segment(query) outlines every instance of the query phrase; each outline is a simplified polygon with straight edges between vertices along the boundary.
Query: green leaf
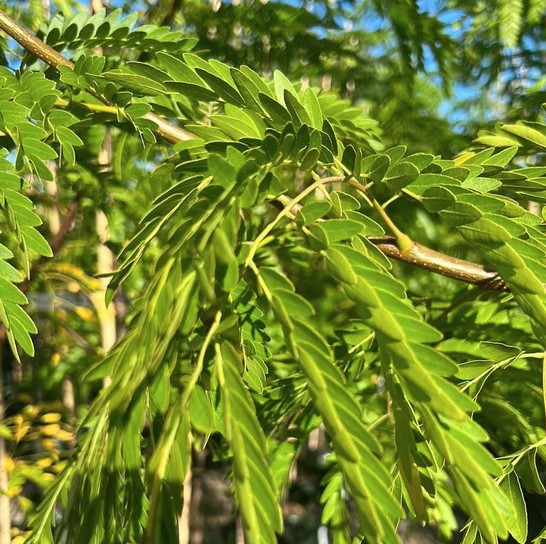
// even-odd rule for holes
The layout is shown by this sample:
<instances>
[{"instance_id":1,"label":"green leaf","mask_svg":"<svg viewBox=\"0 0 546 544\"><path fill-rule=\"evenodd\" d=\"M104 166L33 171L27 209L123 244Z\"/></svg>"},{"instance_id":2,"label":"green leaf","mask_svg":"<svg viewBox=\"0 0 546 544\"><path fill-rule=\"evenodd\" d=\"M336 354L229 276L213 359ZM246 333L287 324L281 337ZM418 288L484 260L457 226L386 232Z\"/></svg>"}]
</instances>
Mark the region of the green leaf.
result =
<instances>
[{"instance_id":1,"label":"green leaf","mask_svg":"<svg viewBox=\"0 0 546 544\"><path fill-rule=\"evenodd\" d=\"M515 146L521 146L521 145L516 138L511 138L507 136L499 134L491 133L483 130L478 132L479 136L474 140L478 143L485 146L498 148L505 147L509 148Z\"/></svg>"},{"instance_id":2,"label":"green leaf","mask_svg":"<svg viewBox=\"0 0 546 544\"><path fill-rule=\"evenodd\" d=\"M189 66L179 59L163 51L158 51L157 56L162 66L167 72L174 82L190 83L197 86L203 86L205 85L203 81Z\"/></svg>"},{"instance_id":3,"label":"green leaf","mask_svg":"<svg viewBox=\"0 0 546 544\"><path fill-rule=\"evenodd\" d=\"M540 130L533 128L527 124L520 123L522 124L507 125L509 124L501 125L501 129L504 131L519 137L524 140L524 141L542 149L546 149L546 137L545 130L542 126Z\"/></svg>"},{"instance_id":4,"label":"green leaf","mask_svg":"<svg viewBox=\"0 0 546 544\"><path fill-rule=\"evenodd\" d=\"M343 152L342 161L343 164L348 170L351 173L356 177L360 176L360 172L361 164L362 154L361 150L351 145L348 145Z\"/></svg>"},{"instance_id":5,"label":"green leaf","mask_svg":"<svg viewBox=\"0 0 546 544\"><path fill-rule=\"evenodd\" d=\"M361 233L362 231L362 225L358 222L347 219L328 219L319 223L318 223L312 227L311 232L316 233L318 229L324 233L324 237L328 242L328 244L336 243L342 240L350 239L351 237Z\"/></svg>"},{"instance_id":6,"label":"green leaf","mask_svg":"<svg viewBox=\"0 0 546 544\"><path fill-rule=\"evenodd\" d=\"M331 209L331 204L327 201L324 200L320 201L316 201L306 204L301 208L298 211L296 219L297 220L301 221L304 225L308 226L314 223L319 219L325 216Z\"/></svg>"},{"instance_id":7,"label":"green leaf","mask_svg":"<svg viewBox=\"0 0 546 544\"><path fill-rule=\"evenodd\" d=\"M513 146L499 152L493 155L481 163L484 165L489 165L498 166L504 168L514 157L517 153L518 149L517 146Z\"/></svg>"},{"instance_id":8,"label":"green leaf","mask_svg":"<svg viewBox=\"0 0 546 544\"><path fill-rule=\"evenodd\" d=\"M250 80L259 90L259 92L267 95L273 98L274 94L270 87L266 81L254 71L247 66L243 65L238 68L244 76Z\"/></svg>"},{"instance_id":9,"label":"green leaf","mask_svg":"<svg viewBox=\"0 0 546 544\"><path fill-rule=\"evenodd\" d=\"M349 285L353 285L357 283L358 278L352 269L350 263L344 255L333 246L325 250L325 256L327 260L330 274L338 280Z\"/></svg>"},{"instance_id":10,"label":"green leaf","mask_svg":"<svg viewBox=\"0 0 546 544\"><path fill-rule=\"evenodd\" d=\"M13 336L18 345L30 356L33 357L35 352L33 344L27 328L13 313L10 317L9 322L10 327L7 334L13 334Z\"/></svg>"},{"instance_id":11,"label":"green leaf","mask_svg":"<svg viewBox=\"0 0 546 544\"><path fill-rule=\"evenodd\" d=\"M497 538L497 534L502 538L506 538L508 533L504 524L498 515L492 515L496 512L486 494L486 490L474 490L457 469L452 469L452 473L456 490L462 502L471 513L485 539L489 541L495 541Z\"/></svg>"},{"instance_id":12,"label":"green leaf","mask_svg":"<svg viewBox=\"0 0 546 544\"><path fill-rule=\"evenodd\" d=\"M266 383L267 366L258 357L245 357L246 371L244 374L243 379L256 393L263 394Z\"/></svg>"},{"instance_id":13,"label":"green leaf","mask_svg":"<svg viewBox=\"0 0 546 544\"><path fill-rule=\"evenodd\" d=\"M51 248L48 243L45 239L36 229L22 225L21 227L21 231L29 248L37 253L46 257L52 257L53 255Z\"/></svg>"},{"instance_id":14,"label":"green leaf","mask_svg":"<svg viewBox=\"0 0 546 544\"><path fill-rule=\"evenodd\" d=\"M382 181L388 170L390 166L391 162L390 158L386 155L379 155L372 164L370 172L370 178L374 183L378 183Z\"/></svg>"},{"instance_id":15,"label":"green leaf","mask_svg":"<svg viewBox=\"0 0 546 544\"><path fill-rule=\"evenodd\" d=\"M303 172L304 172L314 168L320 156L320 150L316 148L310 148L306 153L302 159L299 168Z\"/></svg>"},{"instance_id":16,"label":"green leaf","mask_svg":"<svg viewBox=\"0 0 546 544\"><path fill-rule=\"evenodd\" d=\"M4 302L12 302L18 304L27 304L28 301L25 295L15 286L10 282L3 278L0 278L0 299Z\"/></svg>"},{"instance_id":17,"label":"green leaf","mask_svg":"<svg viewBox=\"0 0 546 544\"><path fill-rule=\"evenodd\" d=\"M409 162L401 162L396 164L388 170L387 175L383 180L383 181L391 191L396 192L404 188L416 180L420 173L419 169L413 164Z\"/></svg>"},{"instance_id":18,"label":"green leaf","mask_svg":"<svg viewBox=\"0 0 546 544\"><path fill-rule=\"evenodd\" d=\"M131 61L126 64L130 71L135 74L140 75L158 83L163 83L169 79L169 75L165 72L148 63L145 63L137 61Z\"/></svg>"},{"instance_id":19,"label":"green leaf","mask_svg":"<svg viewBox=\"0 0 546 544\"><path fill-rule=\"evenodd\" d=\"M498 180L489 178L478 177L476 178L468 178L462 183L462 187L472 189L479 192L486 193L497 189L502 186L502 182Z\"/></svg>"},{"instance_id":20,"label":"green leaf","mask_svg":"<svg viewBox=\"0 0 546 544\"><path fill-rule=\"evenodd\" d=\"M223 115L214 115L209 118L213 124L223 130L227 135L236 140L239 140L244 138L255 137L259 138L261 136L257 131L255 125L249 125L240 119Z\"/></svg>"},{"instance_id":21,"label":"green leaf","mask_svg":"<svg viewBox=\"0 0 546 544\"><path fill-rule=\"evenodd\" d=\"M310 88L306 88L301 97L301 101L307 112L310 118L311 122L311 126L317 129L322 129L323 124L323 120L322 111L319 103L314 91Z\"/></svg>"},{"instance_id":22,"label":"green leaf","mask_svg":"<svg viewBox=\"0 0 546 544\"><path fill-rule=\"evenodd\" d=\"M123 87L134 91L143 95L159 95L167 93L167 87L160 82L145 76L132 73L126 70L116 69L103 73L101 77L118 84Z\"/></svg>"},{"instance_id":23,"label":"green leaf","mask_svg":"<svg viewBox=\"0 0 546 544\"><path fill-rule=\"evenodd\" d=\"M244 386L240 374L241 361L235 349L228 342L223 342L221 346L216 345L216 366L224 407L224 423L228 440L234 455L233 471L238 502L242 518L246 541L250 543L276 542L275 532L280 532L282 528L282 520L280 508L277 502L277 492L267 457L267 449L265 437L256 417L255 408L248 392Z\"/></svg>"},{"instance_id":24,"label":"green leaf","mask_svg":"<svg viewBox=\"0 0 546 544\"><path fill-rule=\"evenodd\" d=\"M537 453L537 449L533 449L523 456L522 461L518 464L517 469L518 474L526 487L530 490L538 494L544 494L546 490L543 484L538 471L536 459Z\"/></svg>"},{"instance_id":25,"label":"green leaf","mask_svg":"<svg viewBox=\"0 0 546 544\"><path fill-rule=\"evenodd\" d=\"M211 154L208 159L208 167L216 182L223 187L230 187L235 182L236 174L235 168L227 161L218 155L214 154Z\"/></svg>"},{"instance_id":26,"label":"green leaf","mask_svg":"<svg viewBox=\"0 0 546 544\"><path fill-rule=\"evenodd\" d=\"M196 72L210 87L220 98L228 102L237 106L244 106L245 102L237 89L220 77L205 70L196 67Z\"/></svg>"},{"instance_id":27,"label":"green leaf","mask_svg":"<svg viewBox=\"0 0 546 544\"><path fill-rule=\"evenodd\" d=\"M0 277L10 282L17 283L23 280L22 276L19 271L15 269L12 265L7 262L0 257Z\"/></svg>"},{"instance_id":28,"label":"green leaf","mask_svg":"<svg viewBox=\"0 0 546 544\"><path fill-rule=\"evenodd\" d=\"M286 97L285 92L287 91L294 96L298 95L297 94L292 84L288 78L284 74L278 70L274 70L273 79L276 98L278 102L284 106L286 106L285 99Z\"/></svg>"},{"instance_id":29,"label":"green leaf","mask_svg":"<svg viewBox=\"0 0 546 544\"><path fill-rule=\"evenodd\" d=\"M267 114L269 115L273 122L282 124L284 126L290 121L292 120L290 115L288 111L278 102L273 99L268 95L263 93L259 93L258 96L261 105Z\"/></svg>"},{"instance_id":30,"label":"green leaf","mask_svg":"<svg viewBox=\"0 0 546 544\"><path fill-rule=\"evenodd\" d=\"M264 92L264 88L258 85L246 75L239 70L231 68L230 73L241 95L245 102L245 106L260 113L263 112L262 108L258 99L258 95L260 92ZM267 94L268 90L265 85L265 93Z\"/></svg>"},{"instance_id":31,"label":"green leaf","mask_svg":"<svg viewBox=\"0 0 546 544\"><path fill-rule=\"evenodd\" d=\"M180 94L194 101L208 102L217 100L218 97L216 93L203 86L191 83L172 81L167 81L165 84L167 89Z\"/></svg>"},{"instance_id":32,"label":"green leaf","mask_svg":"<svg viewBox=\"0 0 546 544\"><path fill-rule=\"evenodd\" d=\"M502 481L501 488L504 492L512 508L513 513L506 521L506 525L511 535L517 542L522 544L527 542L528 527L527 520L527 512L525 503L519 479L515 472L511 471Z\"/></svg>"},{"instance_id":33,"label":"green leaf","mask_svg":"<svg viewBox=\"0 0 546 544\"><path fill-rule=\"evenodd\" d=\"M9 302L5 302L4 306L9 319L14 318L18 320L19 322L29 333L34 334L39 333L36 325L28 315L18 304Z\"/></svg>"},{"instance_id":34,"label":"green leaf","mask_svg":"<svg viewBox=\"0 0 546 544\"><path fill-rule=\"evenodd\" d=\"M209 435L215 431L214 416L214 411L210 400L207 394L200 385L196 385L193 389L190 397L189 408L189 416L192 427L201 433Z\"/></svg>"},{"instance_id":35,"label":"green leaf","mask_svg":"<svg viewBox=\"0 0 546 544\"><path fill-rule=\"evenodd\" d=\"M311 126L311 119L307 112L296 96L288 90L284 90L284 103L290 113L296 127L302 124L306 124Z\"/></svg>"},{"instance_id":36,"label":"green leaf","mask_svg":"<svg viewBox=\"0 0 546 544\"><path fill-rule=\"evenodd\" d=\"M333 442L334 450L356 505L363 532L377 542L395 542L396 538L393 526L389 516L398 516L400 511L398 503L393 498L385 484L388 479L386 471L383 466L371 452L378 452L378 444L372 435L367 432L362 422L361 409L346 386L339 370L333 363L329 347L323 338L309 325L287 314L279 314L279 304L272 306L276 317L284 326L284 333L287 343L302 369L305 375L313 401ZM275 281L279 281L278 275L268 268L261 268L260 273L266 283L268 289L274 289Z\"/></svg>"},{"instance_id":37,"label":"green leaf","mask_svg":"<svg viewBox=\"0 0 546 544\"><path fill-rule=\"evenodd\" d=\"M345 213L360 209L361 206L359 201L354 197L347 193L335 191L335 192L330 193L330 199L335 210L336 216L339 218L343 217Z\"/></svg>"}]
</instances>

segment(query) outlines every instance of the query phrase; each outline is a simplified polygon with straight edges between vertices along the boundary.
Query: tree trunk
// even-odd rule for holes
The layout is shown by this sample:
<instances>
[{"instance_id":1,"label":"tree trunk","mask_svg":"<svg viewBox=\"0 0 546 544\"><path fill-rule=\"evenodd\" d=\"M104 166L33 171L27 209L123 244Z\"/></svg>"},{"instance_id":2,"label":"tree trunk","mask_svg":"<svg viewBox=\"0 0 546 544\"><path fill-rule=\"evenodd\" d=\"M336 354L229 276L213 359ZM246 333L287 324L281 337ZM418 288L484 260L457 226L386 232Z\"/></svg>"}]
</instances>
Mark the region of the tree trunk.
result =
<instances>
[{"instance_id":1,"label":"tree trunk","mask_svg":"<svg viewBox=\"0 0 546 544\"><path fill-rule=\"evenodd\" d=\"M116 311L114 303L110 303L106 308L105 301L105 294L109 281L109 277L100 277L101 290L97 295L95 302L98 313L101 330L101 344L104 354L108 352L114 344L117 338L117 332ZM108 219L102 210L97 210L96 215L96 231L99 241L97 248L97 274L110 274L114 272L115 268L115 257L113 253L106 245L109 236L108 225ZM103 166L103 171L107 171L110 167L112 152L111 140L108 132L98 157L99 164ZM103 380L104 386L109 385L110 380L108 377Z\"/></svg>"},{"instance_id":2,"label":"tree trunk","mask_svg":"<svg viewBox=\"0 0 546 544\"><path fill-rule=\"evenodd\" d=\"M190 464L187 471L183 486L183 505L182 512L179 519L179 544L190 544L190 538L191 534L190 525L191 515L190 515L192 499L192 468Z\"/></svg>"},{"instance_id":3,"label":"tree trunk","mask_svg":"<svg viewBox=\"0 0 546 544\"><path fill-rule=\"evenodd\" d=\"M48 165L55 178L54 180L46 184L46 191L51 197L51 204L48 210L48 222L52 240L58 236L62 223L58 205L58 197L57 170L56 163L52 160ZM62 384L62 401L72 421L74 417L75 407L74 386L69 376L64 376Z\"/></svg>"},{"instance_id":4,"label":"tree trunk","mask_svg":"<svg viewBox=\"0 0 546 544\"><path fill-rule=\"evenodd\" d=\"M6 458L5 439L0 435L0 544L10 544L11 538L10 500L7 494L8 486L8 477L6 463ZM3 349L0 352L0 423L5 418L5 408L3 392L4 388ZM0 348L3 348L1 344Z\"/></svg>"}]
</instances>

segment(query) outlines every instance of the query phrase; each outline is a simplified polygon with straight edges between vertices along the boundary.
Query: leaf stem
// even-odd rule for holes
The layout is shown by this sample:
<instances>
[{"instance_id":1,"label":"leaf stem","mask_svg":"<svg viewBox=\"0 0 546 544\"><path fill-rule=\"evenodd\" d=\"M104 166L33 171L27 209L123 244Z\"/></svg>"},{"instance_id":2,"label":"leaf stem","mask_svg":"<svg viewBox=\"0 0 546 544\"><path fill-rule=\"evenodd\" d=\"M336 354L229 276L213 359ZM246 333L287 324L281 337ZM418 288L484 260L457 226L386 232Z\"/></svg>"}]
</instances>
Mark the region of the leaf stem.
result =
<instances>
[{"instance_id":1,"label":"leaf stem","mask_svg":"<svg viewBox=\"0 0 546 544\"><path fill-rule=\"evenodd\" d=\"M157 465L152 475L153 481L152 487L150 519L148 524L147 531L150 536L153 533L157 518L157 511L161 489L172 447L183 416L187 411L191 394L198 380L203 368L205 355L216 330L218 328L222 315L221 311L217 311L215 318L207 333L199 352L196 364L193 370L189 381L185 388L181 399L179 408L173 406L167 416L164 429L168 429L167 437L161 449L156 449L152 460L157 457Z\"/></svg>"},{"instance_id":2,"label":"leaf stem","mask_svg":"<svg viewBox=\"0 0 546 544\"><path fill-rule=\"evenodd\" d=\"M395 238L391 236L373 236L366 239L373 244L386 256L402 262L416 266L440 275L488 289L505 292L509 292L510 290L497 272L486 268L482 265L456 258L434 250L415 242L409 252L402 253L398 246ZM292 201L286 195L280 195L274 199L283 205L287 205ZM291 213L298 210L301 205L297 204L292 207Z\"/></svg>"},{"instance_id":3,"label":"leaf stem","mask_svg":"<svg viewBox=\"0 0 546 544\"><path fill-rule=\"evenodd\" d=\"M56 68L61 65L73 68L74 64L66 59L54 49L37 38L37 37L11 18L0 9L0 28L19 43L25 49L29 52L34 55L47 64Z\"/></svg>"},{"instance_id":4,"label":"leaf stem","mask_svg":"<svg viewBox=\"0 0 546 544\"><path fill-rule=\"evenodd\" d=\"M255 263L252 260L249 264L249 266L253 272L256 277L258 284L261 288L267 300L271 305L272 299L272 294L265 282L261 274L259 269Z\"/></svg>"},{"instance_id":5,"label":"leaf stem","mask_svg":"<svg viewBox=\"0 0 546 544\"><path fill-rule=\"evenodd\" d=\"M374 208L381 217L395 238L399 249L403 253L409 252L412 248L414 244L413 240L396 226L384 208L377 201L373 196L367 194L371 184L365 186L353 177L346 180L348 184L354 187L361 192L361 193Z\"/></svg>"},{"instance_id":6,"label":"leaf stem","mask_svg":"<svg viewBox=\"0 0 546 544\"><path fill-rule=\"evenodd\" d=\"M453 279L473 284L489 289L500 291L510 291L496 271L488 269L481 265L460 259L436 251L415 242L409 252L402 252L399 248L395 238L388 236L368 237L368 240L372 243L387 256L395 259Z\"/></svg>"},{"instance_id":7,"label":"leaf stem","mask_svg":"<svg viewBox=\"0 0 546 544\"><path fill-rule=\"evenodd\" d=\"M325 184L339 182L341 178L338 176L331 176L333 177L320 178L303 190L295 197L290 200L272 222L267 225L257 237L252 244L249 250L249 254L245 260L244 266L248 268L254 257L256 252L263 244L270 233L283 218L289 215L293 207L319 187Z\"/></svg>"},{"instance_id":8,"label":"leaf stem","mask_svg":"<svg viewBox=\"0 0 546 544\"><path fill-rule=\"evenodd\" d=\"M103 104L95 104L87 102L78 102L70 101L60 98L55 101L55 106L63 108L67 108L70 106L80 107L87 110L92 111L106 113L110 113L114 115L120 113L124 116L124 108L121 107Z\"/></svg>"},{"instance_id":9,"label":"leaf stem","mask_svg":"<svg viewBox=\"0 0 546 544\"><path fill-rule=\"evenodd\" d=\"M219 309L215 315L214 321L211 325L200 349L195 366L193 369L190 379L184 390L181 400L181 409L183 412L187 409L191 394L201 374L203 369L206 352L221 321L222 313Z\"/></svg>"},{"instance_id":10,"label":"leaf stem","mask_svg":"<svg viewBox=\"0 0 546 544\"><path fill-rule=\"evenodd\" d=\"M410 237L398 229L398 228L387 213L385 209L378 203L376 199L372 197L371 201L374 208L381 217L394 236L398 247L402 255L406 254L412 249L415 244Z\"/></svg>"},{"instance_id":11,"label":"leaf stem","mask_svg":"<svg viewBox=\"0 0 546 544\"><path fill-rule=\"evenodd\" d=\"M371 183L364 185L357 180L353 177L348 178L350 179L346 179L346 182L360 191L366 199L367 200L369 201L367 194L368 190L370 189L373 184Z\"/></svg>"}]
</instances>

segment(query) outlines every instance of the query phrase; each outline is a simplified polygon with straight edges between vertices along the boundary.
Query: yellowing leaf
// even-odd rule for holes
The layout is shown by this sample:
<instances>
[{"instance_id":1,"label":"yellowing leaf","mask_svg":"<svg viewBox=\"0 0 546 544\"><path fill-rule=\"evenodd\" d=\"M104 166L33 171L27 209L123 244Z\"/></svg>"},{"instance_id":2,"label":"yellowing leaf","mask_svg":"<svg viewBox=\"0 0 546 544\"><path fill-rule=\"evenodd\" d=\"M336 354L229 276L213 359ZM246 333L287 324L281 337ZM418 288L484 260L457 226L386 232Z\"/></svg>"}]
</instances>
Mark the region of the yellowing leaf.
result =
<instances>
[{"instance_id":1,"label":"yellowing leaf","mask_svg":"<svg viewBox=\"0 0 546 544\"><path fill-rule=\"evenodd\" d=\"M19 427L15 430L14 437L15 441L18 442L23 439L29 430L31 426L30 423L24 423Z\"/></svg>"},{"instance_id":2,"label":"yellowing leaf","mask_svg":"<svg viewBox=\"0 0 546 544\"><path fill-rule=\"evenodd\" d=\"M96 317L95 313L92 309L85 307L78 306L77 308L76 306L75 312L80 318L89 323L95 323L96 321Z\"/></svg>"},{"instance_id":3,"label":"yellowing leaf","mask_svg":"<svg viewBox=\"0 0 546 544\"><path fill-rule=\"evenodd\" d=\"M9 487L5 493L5 495L11 499L21 494L23 490L23 486L19 485L15 485L17 486Z\"/></svg>"},{"instance_id":4,"label":"yellowing leaf","mask_svg":"<svg viewBox=\"0 0 546 544\"><path fill-rule=\"evenodd\" d=\"M53 459L49 457L45 458L44 458L37 460L35 464L39 467L44 469L49 467L52 465L53 461Z\"/></svg>"},{"instance_id":5,"label":"yellowing leaf","mask_svg":"<svg viewBox=\"0 0 546 544\"><path fill-rule=\"evenodd\" d=\"M70 442L70 441L74 440L74 434L71 432L61 429L56 433L55 438L61 441L63 441Z\"/></svg>"},{"instance_id":6,"label":"yellowing leaf","mask_svg":"<svg viewBox=\"0 0 546 544\"><path fill-rule=\"evenodd\" d=\"M62 418L62 414L54 412L50 412L50 413L43 414L40 418L40 420L44 423L55 423L59 422Z\"/></svg>"},{"instance_id":7,"label":"yellowing leaf","mask_svg":"<svg viewBox=\"0 0 546 544\"><path fill-rule=\"evenodd\" d=\"M8 473L13 472L13 469L14 471L16 465L15 462L12 457L8 456L6 456L5 459L5 468Z\"/></svg>"},{"instance_id":8,"label":"yellowing leaf","mask_svg":"<svg viewBox=\"0 0 546 544\"><path fill-rule=\"evenodd\" d=\"M57 435L57 434L60 430L61 429L59 424L55 423L51 424L40 427L40 431L42 435L49 437L52 437Z\"/></svg>"},{"instance_id":9,"label":"yellowing leaf","mask_svg":"<svg viewBox=\"0 0 546 544\"><path fill-rule=\"evenodd\" d=\"M57 444L56 440L50 438L46 438L41 441L41 443L42 447L48 451L53 452L57 450Z\"/></svg>"}]
</instances>

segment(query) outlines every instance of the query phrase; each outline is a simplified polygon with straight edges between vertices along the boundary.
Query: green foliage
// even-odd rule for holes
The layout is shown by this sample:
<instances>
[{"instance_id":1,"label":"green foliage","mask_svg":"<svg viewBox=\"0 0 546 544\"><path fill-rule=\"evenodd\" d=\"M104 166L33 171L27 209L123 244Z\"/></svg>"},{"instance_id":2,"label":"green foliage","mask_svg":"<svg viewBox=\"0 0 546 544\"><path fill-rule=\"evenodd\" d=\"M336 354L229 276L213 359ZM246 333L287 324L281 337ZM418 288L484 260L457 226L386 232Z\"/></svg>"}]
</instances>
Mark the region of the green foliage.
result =
<instances>
[{"instance_id":1,"label":"green foliage","mask_svg":"<svg viewBox=\"0 0 546 544\"><path fill-rule=\"evenodd\" d=\"M72 19L68 20L61 16L55 17L48 25L42 37L43 41L58 51L69 50L90 49L97 47L113 48L119 56L125 48L130 50L137 46L139 51L183 51L189 49L197 40L185 38L181 32L170 31L167 27L143 26L133 29L138 17L137 11L125 18L121 18L121 9L114 10L107 14L105 8L91 16L83 12Z\"/></svg>"},{"instance_id":2,"label":"green foliage","mask_svg":"<svg viewBox=\"0 0 546 544\"><path fill-rule=\"evenodd\" d=\"M0 167L2 171L0 186L1 193L0 204L3 230L8 234L0 246L2 275L0 282L1 297L0 306L0 319L4 325L13 352L17 354L16 342L29 354L35 354L29 334L37 332L36 326L21 307L28 302L26 296L15 286L30 275L31 262L35 256L51 256L52 252L47 242L36 228L43 222L35 212L33 203L22 191L24 183L21 175L36 175L48 182L53 177L46 163L59 155L46 141L58 131L67 135L72 134L79 141L77 137L68 127L73 117L69 114L65 117L55 115L54 104L60 94L53 82L46 79L42 73L26 73L17 79L7 68L2 68L0 74L2 85L2 98L0 102L0 127L4 134L4 145L11 147L11 142L17 146L16 161L7 160L9 149L3 146ZM67 141L65 145L73 152L71 144ZM19 270L9 263L12 258Z\"/></svg>"},{"instance_id":3,"label":"green foliage","mask_svg":"<svg viewBox=\"0 0 546 544\"><path fill-rule=\"evenodd\" d=\"M115 151L109 182L120 207L142 199L140 224L129 223L119 245L118 267L109 284L108 301L123 288L135 294L126 335L81 378L88 383L107 376L111 384L101 390L80 424L78 445L36 512L28 542L173 542L176 538L185 478L192 461L192 451L212 441L232 468L233 491L248 542L274 542L283 525L279 503L296 450L288 422L297 429L298 447L312 426L324 425L331 445L330 471L325 479L323 521L330 525L335 542L349 542L347 492L356 509L360 536L373 543L396 543L398 522L405 517L438 524L449 538L455 507L467 513L469 521L465 542L513 538L524 543L528 532L523 489L544 493L536 463L546 458L542 429L543 397L535 365L546 347L546 243L543 219L525 209L530 199L543 203L546 168L526 165L525 154L546 148L545 124L518 123L479 136L476 148L452 160L398 146L384 149L377 123L333 93L318 91L275 71L269 80L247 66L235 67L190 51L194 41L162 27L133 27L134 18L120 20L117 12L70 20L54 19L44 39L62 51L78 51L74 69L63 67L58 75L25 61L16 75L4 68L0 116L6 152L0 166L4 227L14 247L1 246L0 314L14 351L33 352L29 336L36 329L21 307L28 301L15 284L29 275L33 257L51 255L30 200L22 192L22 178L54 179L48 162L58 158L59 180L81 182L89 200L101 191L93 151L100 148L108 126ZM442 235L463 241L464 254L497 271L510 294L482 294L476 286L420 297L405 271L394 267L375 242L391 230L402 256L413 257L417 213L435 227L443 251ZM388 7L408 65L419 36L407 32L417 6L410 2L405 8ZM188 132L189 139L166 145L151 110ZM431 16L420 26L435 44L441 32ZM498 413L517 436L501 436L498 431ZM115 49L109 58L96 56L93 47ZM60 504L63 519L56 527L54 515ZM532 393L523 401L520 386ZM449 266L449 257L436 268Z\"/></svg>"}]
</instances>

